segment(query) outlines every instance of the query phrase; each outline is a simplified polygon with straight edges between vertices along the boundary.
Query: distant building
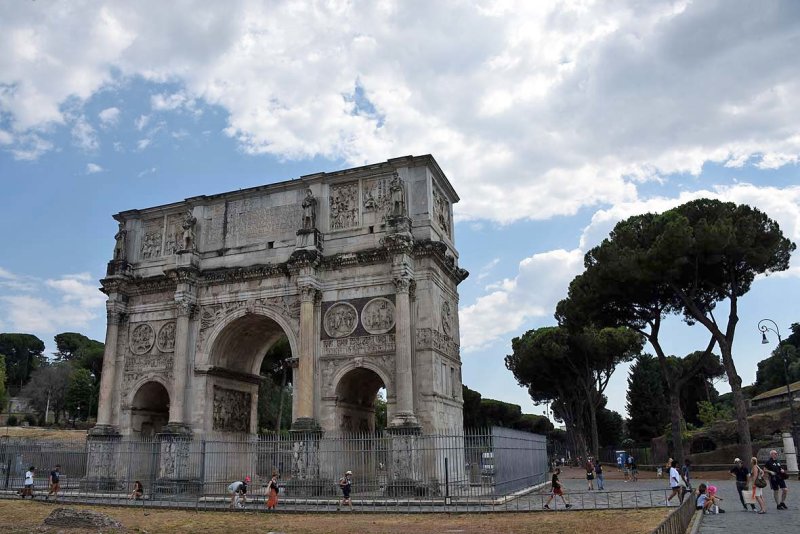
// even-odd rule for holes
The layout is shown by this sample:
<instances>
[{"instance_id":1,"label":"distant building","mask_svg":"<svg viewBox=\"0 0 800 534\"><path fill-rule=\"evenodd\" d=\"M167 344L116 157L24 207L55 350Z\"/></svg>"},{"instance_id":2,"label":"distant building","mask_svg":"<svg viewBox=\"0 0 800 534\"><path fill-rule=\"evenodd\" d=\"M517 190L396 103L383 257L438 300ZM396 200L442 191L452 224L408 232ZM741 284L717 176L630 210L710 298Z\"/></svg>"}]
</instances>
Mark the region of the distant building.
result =
<instances>
[{"instance_id":1,"label":"distant building","mask_svg":"<svg viewBox=\"0 0 800 534\"><path fill-rule=\"evenodd\" d=\"M769 390L756 396L751 399L751 408L755 411L761 411L784 407L787 403L788 394L785 385ZM790 388L793 402L797 404L800 399L800 381L790 384Z\"/></svg>"}]
</instances>

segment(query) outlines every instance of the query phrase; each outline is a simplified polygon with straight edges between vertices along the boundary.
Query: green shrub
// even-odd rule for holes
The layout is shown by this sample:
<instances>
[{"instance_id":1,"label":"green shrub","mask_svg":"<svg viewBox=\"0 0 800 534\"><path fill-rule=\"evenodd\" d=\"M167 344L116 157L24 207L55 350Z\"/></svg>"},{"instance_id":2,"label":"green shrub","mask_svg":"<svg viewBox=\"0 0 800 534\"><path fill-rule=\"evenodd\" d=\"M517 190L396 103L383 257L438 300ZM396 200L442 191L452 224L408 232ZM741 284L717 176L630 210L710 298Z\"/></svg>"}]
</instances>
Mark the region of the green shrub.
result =
<instances>
[{"instance_id":1,"label":"green shrub","mask_svg":"<svg viewBox=\"0 0 800 534\"><path fill-rule=\"evenodd\" d=\"M7 425L10 426L17 426L19 423L18 418L14 415L10 415L7 420Z\"/></svg>"},{"instance_id":2,"label":"green shrub","mask_svg":"<svg viewBox=\"0 0 800 534\"><path fill-rule=\"evenodd\" d=\"M36 426L37 422L36 418L34 415L30 414L26 414L24 418L24 421L28 423L29 426Z\"/></svg>"}]
</instances>

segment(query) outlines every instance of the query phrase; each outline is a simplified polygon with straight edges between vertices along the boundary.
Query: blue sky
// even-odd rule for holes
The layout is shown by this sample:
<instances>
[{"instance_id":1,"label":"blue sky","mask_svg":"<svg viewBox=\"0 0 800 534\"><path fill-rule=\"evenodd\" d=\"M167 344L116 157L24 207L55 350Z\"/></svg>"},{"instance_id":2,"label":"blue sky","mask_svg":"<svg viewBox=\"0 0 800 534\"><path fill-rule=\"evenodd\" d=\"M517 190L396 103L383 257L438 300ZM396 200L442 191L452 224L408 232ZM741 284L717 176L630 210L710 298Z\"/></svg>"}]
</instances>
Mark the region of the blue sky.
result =
<instances>
[{"instance_id":1,"label":"blue sky","mask_svg":"<svg viewBox=\"0 0 800 534\"><path fill-rule=\"evenodd\" d=\"M97 339L104 339L104 298L96 289L114 245L112 213L414 154L433 153L459 194L455 233L461 263L472 275L459 287L463 382L487 396L523 405L525 411L540 413L503 365L512 337L552 322L553 309L582 265L582 256L622 218L646 211L660 211L702 195L754 205L776 219L789 239L800 242L800 74L795 55L800 46L800 6L794 2L614 2L349 2L269 3L238 1L211 4L186 1L173 3L5 2L0 8L0 331L32 331L53 348L53 334L78 330ZM800 262L796 253L790 271L759 280L742 302L734 355L745 384L755 380L755 363L769 354L756 329L758 318L771 317L787 334L790 323L799 322ZM707 334L676 319L668 323L664 344L668 351L681 356L706 345ZM626 367L620 367L608 390L611 408L624 412Z\"/></svg>"}]
</instances>

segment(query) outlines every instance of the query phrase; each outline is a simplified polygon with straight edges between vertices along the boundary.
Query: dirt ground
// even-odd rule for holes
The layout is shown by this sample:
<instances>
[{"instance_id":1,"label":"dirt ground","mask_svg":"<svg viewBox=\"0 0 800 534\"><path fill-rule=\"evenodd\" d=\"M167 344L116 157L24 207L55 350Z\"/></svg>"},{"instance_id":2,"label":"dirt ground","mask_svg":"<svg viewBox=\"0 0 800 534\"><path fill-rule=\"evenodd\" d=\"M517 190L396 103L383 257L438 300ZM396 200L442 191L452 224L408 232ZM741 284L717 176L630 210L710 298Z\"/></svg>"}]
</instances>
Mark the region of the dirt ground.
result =
<instances>
[{"instance_id":1,"label":"dirt ground","mask_svg":"<svg viewBox=\"0 0 800 534\"><path fill-rule=\"evenodd\" d=\"M73 506L77 508L86 508L106 514L121 522L131 532L164 533L192 533L249 531L294 534L330 533L335 534L377 533L394 534L455 533L462 534L509 533L594 534L601 532L613 532L617 534L643 534L651 532L668 513L668 509L625 510L581 512L575 511L492 514L419 514L411 515L389 514L364 514L345 512L334 514L292 514L256 512L196 512L165 510L149 510L115 507L97 507ZM0 500L0 532L25 533L33 531L49 533L62 532L75 533L96 531L42 527L42 521L57 505L28 501Z\"/></svg>"},{"instance_id":2,"label":"dirt ground","mask_svg":"<svg viewBox=\"0 0 800 534\"><path fill-rule=\"evenodd\" d=\"M6 435L10 437L19 438L40 439L64 441L77 441L84 440L87 434L86 430L53 429L38 427L12 427L0 426L0 438Z\"/></svg>"}]
</instances>

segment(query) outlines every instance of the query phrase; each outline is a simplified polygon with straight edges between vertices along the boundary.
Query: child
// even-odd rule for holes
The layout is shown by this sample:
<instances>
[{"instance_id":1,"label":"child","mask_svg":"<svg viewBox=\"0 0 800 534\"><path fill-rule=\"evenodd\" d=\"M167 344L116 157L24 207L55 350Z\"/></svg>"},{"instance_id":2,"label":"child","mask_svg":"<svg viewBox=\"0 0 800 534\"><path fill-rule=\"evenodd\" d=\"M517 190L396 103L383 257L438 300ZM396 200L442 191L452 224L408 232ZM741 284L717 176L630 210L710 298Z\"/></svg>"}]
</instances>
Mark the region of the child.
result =
<instances>
[{"instance_id":1,"label":"child","mask_svg":"<svg viewBox=\"0 0 800 534\"><path fill-rule=\"evenodd\" d=\"M560 473L560 469L557 468L554 472L552 476L551 484L552 488L552 492L546 503L544 505L544 509L550 510L549 504L555 496L560 496L562 501L567 509L573 507L565 499L563 492L563 488L559 480L558 476Z\"/></svg>"},{"instance_id":2,"label":"child","mask_svg":"<svg viewBox=\"0 0 800 534\"><path fill-rule=\"evenodd\" d=\"M701 483L697 489L696 510L703 510L707 501L707 486L705 483Z\"/></svg>"},{"instance_id":3,"label":"child","mask_svg":"<svg viewBox=\"0 0 800 534\"><path fill-rule=\"evenodd\" d=\"M717 492L717 487L712 485L707 487L707 498L704 505L704 513L725 513L725 511L718 506L723 499L716 494Z\"/></svg>"}]
</instances>

